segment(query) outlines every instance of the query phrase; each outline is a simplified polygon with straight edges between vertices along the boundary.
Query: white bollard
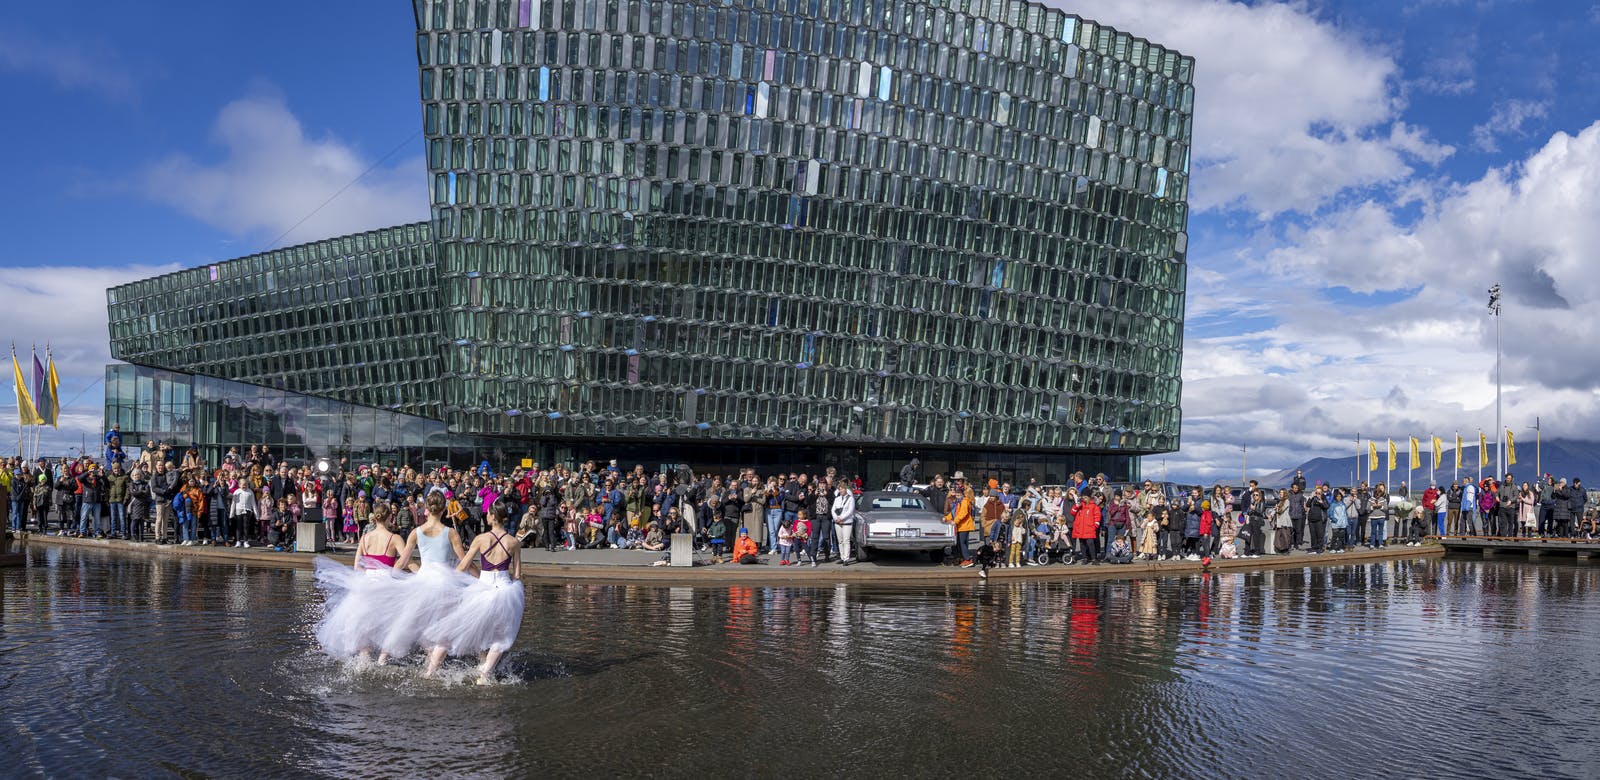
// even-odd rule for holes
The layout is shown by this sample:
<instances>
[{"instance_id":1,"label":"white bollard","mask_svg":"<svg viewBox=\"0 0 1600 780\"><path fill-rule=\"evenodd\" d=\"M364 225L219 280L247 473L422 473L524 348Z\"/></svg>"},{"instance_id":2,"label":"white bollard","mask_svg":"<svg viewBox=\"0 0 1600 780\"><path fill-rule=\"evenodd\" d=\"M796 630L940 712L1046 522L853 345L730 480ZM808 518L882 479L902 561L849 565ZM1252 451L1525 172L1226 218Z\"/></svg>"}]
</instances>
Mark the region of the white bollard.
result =
<instances>
[{"instance_id":1,"label":"white bollard","mask_svg":"<svg viewBox=\"0 0 1600 780\"><path fill-rule=\"evenodd\" d=\"M671 535L670 558L670 565L674 567L693 567L693 559L692 536L688 533L676 533Z\"/></svg>"},{"instance_id":2,"label":"white bollard","mask_svg":"<svg viewBox=\"0 0 1600 780\"><path fill-rule=\"evenodd\" d=\"M296 552L303 552L320 553L325 551L327 546L325 528L322 523L299 522L296 528Z\"/></svg>"}]
</instances>

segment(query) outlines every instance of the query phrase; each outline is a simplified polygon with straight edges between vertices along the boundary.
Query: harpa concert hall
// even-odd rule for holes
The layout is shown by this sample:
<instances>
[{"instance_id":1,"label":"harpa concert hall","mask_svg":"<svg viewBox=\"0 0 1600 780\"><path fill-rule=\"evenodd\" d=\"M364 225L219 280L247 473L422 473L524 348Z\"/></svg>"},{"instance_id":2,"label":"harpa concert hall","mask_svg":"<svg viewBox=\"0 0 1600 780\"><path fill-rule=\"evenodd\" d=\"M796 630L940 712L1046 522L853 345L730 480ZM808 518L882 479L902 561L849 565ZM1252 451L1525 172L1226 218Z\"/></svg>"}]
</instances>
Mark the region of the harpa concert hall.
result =
<instances>
[{"instance_id":1,"label":"harpa concert hall","mask_svg":"<svg viewBox=\"0 0 1600 780\"><path fill-rule=\"evenodd\" d=\"M432 219L229 260L108 289L112 354L106 377L106 417L134 444L153 437L210 448L263 443L292 457L339 455L388 463L599 459L719 467L835 467L879 483L915 454L929 473L958 469L1055 482L1074 469L1134 479L1140 455L1177 449L1193 61L1167 48L1036 3L1002 0L415 0L413 15Z\"/></svg>"}]
</instances>

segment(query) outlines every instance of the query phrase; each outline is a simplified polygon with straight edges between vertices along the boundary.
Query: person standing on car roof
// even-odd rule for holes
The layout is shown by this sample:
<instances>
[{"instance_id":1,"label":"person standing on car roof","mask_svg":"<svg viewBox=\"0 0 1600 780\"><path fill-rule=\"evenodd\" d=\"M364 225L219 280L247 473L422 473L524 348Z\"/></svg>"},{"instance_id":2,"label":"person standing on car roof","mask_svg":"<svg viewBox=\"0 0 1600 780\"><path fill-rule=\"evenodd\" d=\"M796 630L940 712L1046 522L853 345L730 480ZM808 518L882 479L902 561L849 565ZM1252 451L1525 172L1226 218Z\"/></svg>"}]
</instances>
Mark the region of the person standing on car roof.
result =
<instances>
[{"instance_id":1,"label":"person standing on car roof","mask_svg":"<svg viewBox=\"0 0 1600 780\"><path fill-rule=\"evenodd\" d=\"M910 461L900 469L899 475L901 486L901 491L906 492L911 492L917 481L918 473L920 469L920 460L914 456Z\"/></svg>"}]
</instances>

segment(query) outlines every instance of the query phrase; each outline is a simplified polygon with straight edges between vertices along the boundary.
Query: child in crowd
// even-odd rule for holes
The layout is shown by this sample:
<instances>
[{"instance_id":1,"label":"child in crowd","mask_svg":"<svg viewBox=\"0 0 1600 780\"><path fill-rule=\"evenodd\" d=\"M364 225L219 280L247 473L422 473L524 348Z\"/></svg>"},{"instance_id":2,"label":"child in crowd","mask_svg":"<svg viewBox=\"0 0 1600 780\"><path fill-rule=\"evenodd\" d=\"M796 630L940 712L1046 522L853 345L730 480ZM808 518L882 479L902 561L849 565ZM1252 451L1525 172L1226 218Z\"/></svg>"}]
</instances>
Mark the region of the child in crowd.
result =
<instances>
[{"instance_id":1,"label":"child in crowd","mask_svg":"<svg viewBox=\"0 0 1600 780\"><path fill-rule=\"evenodd\" d=\"M1021 510L1012 511L1010 518L1009 539L1010 543L1006 566L1010 568L1019 568L1023 565L1021 561L1023 542L1027 535L1023 524L1026 516L1025 512Z\"/></svg>"},{"instance_id":2,"label":"child in crowd","mask_svg":"<svg viewBox=\"0 0 1600 780\"><path fill-rule=\"evenodd\" d=\"M1237 544L1237 537L1231 536L1225 536L1219 546L1218 557L1225 559L1230 559L1238 557Z\"/></svg>"},{"instance_id":3,"label":"child in crowd","mask_svg":"<svg viewBox=\"0 0 1600 780\"><path fill-rule=\"evenodd\" d=\"M569 551L576 549L576 542L578 538L578 526L580 522L580 514L570 502L562 502L560 513L562 520L562 527L564 534L564 548Z\"/></svg>"},{"instance_id":4,"label":"child in crowd","mask_svg":"<svg viewBox=\"0 0 1600 780\"><path fill-rule=\"evenodd\" d=\"M340 514L338 500L330 490L322 500L321 513L322 520L329 538L342 539L342 529L339 524Z\"/></svg>"},{"instance_id":5,"label":"child in crowd","mask_svg":"<svg viewBox=\"0 0 1600 780\"><path fill-rule=\"evenodd\" d=\"M808 510L801 508L798 513L796 518L792 525L792 538L793 544L797 545L796 564L800 564L802 557L808 553L811 530L811 522ZM817 561L813 555L811 561L814 565Z\"/></svg>"},{"instance_id":6,"label":"child in crowd","mask_svg":"<svg viewBox=\"0 0 1600 780\"><path fill-rule=\"evenodd\" d=\"M583 545L584 549L591 549L599 546L603 524L603 516L598 506L590 503L584 514L583 528L585 541Z\"/></svg>"},{"instance_id":7,"label":"child in crowd","mask_svg":"<svg viewBox=\"0 0 1600 780\"><path fill-rule=\"evenodd\" d=\"M1133 551L1127 537L1123 535L1119 535L1114 538L1107 551L1106 558L1109 563L1116 564L1127 564L1133 561Z\"/></svg>"},{"instance_id":8,"label":"child in crowd","mask_svg":"<svg viewBox=\"0 0 1600 780\"><path fill-rule=\"evenodd\" d=\"M1028 565L1037 565L1041 555L1050 552L1056 536L1056 529L1048 516L1041 515L1032 532L1030 549L1025 552Z\"/></svg>"},{"instance_id":9,"label":"child in crowd","mask_svg":"<svg viewBox=\"0 0 1600 780\"><path fill-rule=\"evenodd\" d=\"M986 579L988 570L996 565L1000 557L1000 543L996 540L981 542L975 552L975 561L979 569L980 578Z\"/></svg>"},{"instance_id":10,"label":"child in crowd","mask_svg":"<svg viewBox=\"0 0 1600 780\"><path fill-rule=\"evenodd\" d=\"M1160 516L1155 506L1146 512L1145 520L1139 531L1138 560L1154 560L1158 554L1158 536L1161 530L1160 523Z\"/></svg>"},{"instance_id":11,"label":"child in crowd","mask_svg":"<svg viewBox=\"0 0 1600 780\"><path fill-rule=\"evenodd\" d=\"M357 522L355 512L355 501L346 501L342 511L342 529L341 540L347 543L353 543L357 540L360 528Z\"/></svg>"},{"instance_id":12,"label":"child in crowd","mask_svg":"<svg viewBox=\"0 0 1600 780\"><path fill-rule=\"evenodd\" d=\"M780 524L778 528L778 547L780 555L780 566L786 566L790 565L789 557L793 548L793 544L794 538L791 524Z\"/></svg>"},{"instance_id":13,"label":"child in crowd","mask_svg":"<svg viewBox=\"0 0 1600 780\"><path fill-rule=\"evenodd\" d=\"M270 499L270 492L264 487L254 492L259 510L257 521L259 527L251 531L260 538L267 539L267 544L276 550L281 551L282 537L277 520L278 516L278 508ZM279 541L272 541L275 537Z\"/></svg>"},{"instance_id":14,"label":"child in crowd","mask_svg":"<svg viewBox=\"0 0 1600 780\"><path fill-rule=\"evenodd\" d=\"M360 491L354 504L353 513L358 535L365 532L368 528L372 503L365 491Z\"/></svg>"}]
</instances>

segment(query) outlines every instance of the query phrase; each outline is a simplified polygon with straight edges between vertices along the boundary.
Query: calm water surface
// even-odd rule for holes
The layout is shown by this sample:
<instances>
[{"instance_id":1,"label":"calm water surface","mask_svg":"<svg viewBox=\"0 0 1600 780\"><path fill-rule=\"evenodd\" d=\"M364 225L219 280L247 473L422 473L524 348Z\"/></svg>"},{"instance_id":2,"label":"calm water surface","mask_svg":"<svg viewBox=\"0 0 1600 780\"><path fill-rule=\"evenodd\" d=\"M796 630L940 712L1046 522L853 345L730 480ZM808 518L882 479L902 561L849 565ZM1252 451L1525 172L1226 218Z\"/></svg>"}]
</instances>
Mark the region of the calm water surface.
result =
<instances>
[{"instance_id":1,"label":"calm water surface","mask_svg":"<svg viewBox=\"0 0 1600 780\"><path fill-rule=\"evenodd\" d=\"M671 588L587 585L531 586L522 635L506 666L512 680L486 689L467 685L464 662L443 682L418 680L415 666L354 672L320 656L309 637L321 606L309 573L36 546L28 569L0 570L0 776L10 777L827 776L1458 777L1593 777L1600 773L1599 567L1450 560L1108 582L896 587Z\"/></svg>"}]
</instances>

